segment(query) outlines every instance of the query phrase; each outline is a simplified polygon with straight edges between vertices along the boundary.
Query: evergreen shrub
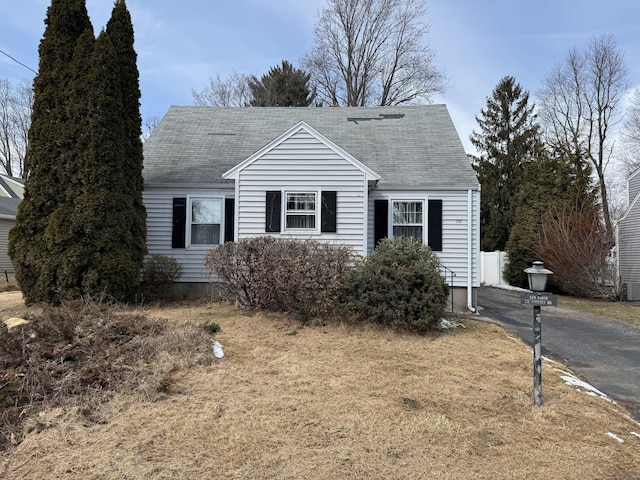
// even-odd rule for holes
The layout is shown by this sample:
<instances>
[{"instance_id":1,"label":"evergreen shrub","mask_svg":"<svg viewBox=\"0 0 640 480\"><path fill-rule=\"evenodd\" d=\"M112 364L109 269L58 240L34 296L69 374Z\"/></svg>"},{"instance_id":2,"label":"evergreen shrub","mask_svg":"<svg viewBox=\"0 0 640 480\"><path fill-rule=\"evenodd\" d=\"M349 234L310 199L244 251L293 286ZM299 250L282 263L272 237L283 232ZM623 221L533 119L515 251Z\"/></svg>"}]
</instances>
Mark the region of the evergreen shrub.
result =
<instances>
[{"instance_id":1,"label":"evergreen shrub","mask_svg":"<svg viewBox=\"0 0 640 480\"><path fill-rule=\"evenodd\" d=\"M344 280L344 290L343 305L346 311L363 320L381 324L397 329L421 333L437 328L440 319L445 310L450 288L441 275L439 258L426 246L414 239L398 237L381 241L370 257L364 259L347 273Z\"/></svg>"},{"instance_id":2,"label":"evergreen shrub","mask_svg":"<svg viewBox=\"0 0 640 480\"><path fill-rule=\"evenodd\" d=\"M205 266L210 276L223 280L226 291L240 306L265 310L287 312L303 320L332 314L337 309L341 286L341 281L347 268L352 261L352 249L347 246L334 245L311 240L285 239L267 236L262 236L226 243L210 249L205 256Z\"/></svg>"}]
</instances>

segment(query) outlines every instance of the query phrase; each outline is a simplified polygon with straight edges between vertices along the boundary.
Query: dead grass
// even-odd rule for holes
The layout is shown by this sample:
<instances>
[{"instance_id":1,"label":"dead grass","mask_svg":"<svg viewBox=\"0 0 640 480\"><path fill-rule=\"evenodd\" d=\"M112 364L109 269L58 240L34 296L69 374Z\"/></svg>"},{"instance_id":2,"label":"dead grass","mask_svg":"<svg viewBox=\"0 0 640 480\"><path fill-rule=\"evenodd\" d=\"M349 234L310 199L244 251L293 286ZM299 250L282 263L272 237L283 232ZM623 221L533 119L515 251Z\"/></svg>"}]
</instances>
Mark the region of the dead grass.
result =
<instances>
[{"instance_id":1,"label":"dead grass","mask_svg":"<svg viewBox=\"0 0 640 480\"><path fill-rule=\"evenodd\" d=\"M619 321L633 327L640 328L640 302L616 302L604 299L588 299L566 296L559 296L559 306L577 310L594 315Z\"/></svg>"},{"instance_id":2,"label":"dead grass","mask_svg":"<svg viewBox=\"0 0 640 480\"><path fill-rule=\"evenodd\" d=\"M157 358L165 366L176 362L169 395L151 398L138 388L118 393L91 413L91 422L78 404L46 411L36 419L42 425L28 434L21 444L3 454L0 477L16 479L49 478L80 479L185 479L208 478L249 479L401 478L414 479L637 478L640 471L640 439L630 433L639 429L622 408L565 385L553 364L544 364L544 406L532 407L531 352L497 326L465 318L467 328L423 337L398 334L372 327L356 327L338 323L306 327L279 315L242 315L227 304L181 304L147 311L150 316L165 318L174 330L170 338L185 336ZM209 345L212 337L199 328L204 321L215 321L222 329L214 337L224 345L225 358L209 362L183 363ZM4 320L6 300L11 293L0 294L0 314ZM610 431L626 441L622 445L606 435Z\"/></svg>"},{"instance_id":3,"label":"dead grass","mask_svg":"<svg viewBox=\"0 0 640 480\"><path fill-rule=\"evenodd\" d=\"M10 273L3 271L0 274L0 293L4 292L15 291L19 291L19 287L15 280L15 275L12 273Z\"/></svg>"}]
</instances>

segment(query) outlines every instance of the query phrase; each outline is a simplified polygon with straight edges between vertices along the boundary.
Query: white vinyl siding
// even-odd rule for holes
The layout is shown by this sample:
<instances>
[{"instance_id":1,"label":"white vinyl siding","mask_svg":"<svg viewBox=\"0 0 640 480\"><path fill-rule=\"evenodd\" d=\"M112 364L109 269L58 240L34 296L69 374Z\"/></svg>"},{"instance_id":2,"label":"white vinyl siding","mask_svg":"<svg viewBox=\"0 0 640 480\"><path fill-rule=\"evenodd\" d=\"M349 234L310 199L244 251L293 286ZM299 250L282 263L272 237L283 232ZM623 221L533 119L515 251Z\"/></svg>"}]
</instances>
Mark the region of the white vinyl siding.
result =
<instances>
[{"instance_id":1,"label":"white vinyl siding","mask_svg":"<svg viewBox=\"0 0 640 480\"><path fill-rule=\"evenodd\" d=\"M428 222L426 207L428 199L435 199L442 200L442 251L435 252L443 266L450 270L447 274L447 281L450 282L451 270L455 273L453 285L460 287L467 286L469 275L468 255L469 251L469 241L471 241L472 269L472 287L479 287L480 278L477 268L480 253L479 240L479 206L480 194L477 190L472 192L472 205L469 207L468 190L449 191L445 190L417 191L393 191L375 190L370 194L369 203L368 253L372 253L374 244L374 201L378 199L397 200L423 198L425 206L423 211L425 230ZM469 239L469 208L471 208L471 239ZM423 238L427 238L426 231Z\"/></svg>"},{"instance_id":2,"label":"white vinyl siding","mask_svg":"<svg viewBox=\"0 0 640 480\"><path fill-rule=\"evenodd\" d=\"M285 205L283 207L282 232L269 235L280 235L286 238L310 238L330 242L351 245L357 253L364 253L365 246L367 182L364 172L357 168L306 130L300 130L264 154L239 172L237 183L237 237L242 238L265 235L265 220L266 212L265 196L267 191L281 191L285 202L287 192L317 192L316 204L317 214L320 213L319 203L321 191L337 191L337 231L333 233L319 233L320 218L316 218L316 230L309 232L298 230L286 230Z\"/></svg>"},{"instance_id":3,"label":"white vinyl siding","mask_svg":"<svg viewBox=\"0 0 640 480\"><path fill-rule=\"evenodd\" d=\"M0 274L4 275L5 271L13 273L14 269L7 252L8 250L8 235L11 228L15 225L15 221L7 219L0 218Z\"/></svg>"},{"instance_id":4,"label":"white vinyl siding","mask_svg":"<svg viewBox=\"0 0 640 480\"><path fill-rule=\"evenodd\" d=\"M619 275L623 283L640 283L640 190L638 190L633 198L630 198L630 204L626 213L618 222L618 253ZM636 175L636 179L640 180L640 175ZM632 192L631 184L628 191Z\"/></svg>"},{"instance_id":5,"label":"white vinyl siding","mask_svg":"<svg viewBox=\"0 0 640 480\"><path fill-rule=\"evenodd\" d=\"M215 198L233 197L233 189L230 185L230 190L205 190L173 189L147 187L144 192L143 197L147 213L147 239L148 255L155 254L164 255L175 258L183 267L183 272L179 282L208 282L208 278L204 266L204 257L209 247L199 245L191 246L187 244L187 248L172 248L171 244L173 224L173 198ZM221 228L220 238L225 238ZM220 221L224 225L224 216ZM187 218L187 229L190 228Z\"/></svg>"}]
</instances>

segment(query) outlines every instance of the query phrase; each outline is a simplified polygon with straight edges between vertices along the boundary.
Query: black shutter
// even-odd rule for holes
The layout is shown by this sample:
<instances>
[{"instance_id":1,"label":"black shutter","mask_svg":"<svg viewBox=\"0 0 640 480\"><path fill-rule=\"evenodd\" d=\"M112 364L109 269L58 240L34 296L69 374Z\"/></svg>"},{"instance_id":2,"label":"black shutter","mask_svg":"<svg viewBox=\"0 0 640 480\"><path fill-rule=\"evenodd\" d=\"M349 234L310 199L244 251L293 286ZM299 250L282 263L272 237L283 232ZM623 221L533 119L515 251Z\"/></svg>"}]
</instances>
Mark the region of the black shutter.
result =
<instances>
[{"instance_id":1,"label":"black shutter","mask_svg":"<svg viewBox=\"0 0 640 480\"><path fill-rule=\"evenodd\" d=\"M378 246L377 245L381 239L388 237L388 200L374 200L374 246Z\"/></svg>"},{"instance_id":2,"label":"black shutter","mask_svg":"<svg viewBox=\"0 0 640 480\"><path fill-rule=\"evenodd\" d=\"M337 191L323 191L321 194L321 232L337 232L337 215L336 211L337 203Z\"/></svg>"},{"instance_id":3,"label":"black shutter","mask_svg":"<svg viewBox=\"0 0 640 480\"><path fill-rule=\"evenodd\" d=\"M225 198L225 228L224 241L227 242L229 241L234 242L234 224L235 202L235 198Z\"/></svg>"},{"instance_id":4,"label":"black shutter","mask_svg":"<svg viewBox=\"0 0 640 480\"><path fill-rule=\"evenodd\" d=\"M172 238L172 248L185 248L186 220L186 198L173 198L173 215Z\"/></svg>"},{"instance_id":5,"label":"black shutter","mask_svg":"<svg viewBox=\"0 0 640 480\"><path fill-rule=\"evenodd\" d=\"M281 191L266 191L266 207L265 232L281 232Z\"/></svg>"},{"instance_id":6,"label":"black shutter","mask_svg":"<svg viewBox=\"0 0 640 480\"><path fill-rule=\"evenodd\" d=\"M432 251L442 251L443 247L442 236L442 200L428 200L428 244Z\"/></svg>"}]
</instances>

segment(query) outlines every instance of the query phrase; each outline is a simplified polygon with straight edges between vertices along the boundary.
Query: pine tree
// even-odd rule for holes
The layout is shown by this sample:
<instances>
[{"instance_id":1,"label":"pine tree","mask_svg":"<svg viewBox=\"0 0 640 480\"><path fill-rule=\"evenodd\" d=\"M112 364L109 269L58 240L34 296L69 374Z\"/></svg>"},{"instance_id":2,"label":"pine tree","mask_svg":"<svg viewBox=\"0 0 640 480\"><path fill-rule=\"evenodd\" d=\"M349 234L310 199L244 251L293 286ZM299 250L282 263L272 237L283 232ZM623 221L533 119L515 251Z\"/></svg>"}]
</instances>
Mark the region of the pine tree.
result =
<instances>
[{"instance_id":1,"label":"pine tree","mask_svg":"<svg viewBox=\"0 0 640 480\"><path fill-rule=\"evenodd\" d=\"M255 107L262 107L266 106L277 107L308 107L313 101L316 93L312 91L309 86L310 75L299 69L295 68L287 61L283 60L281 66L272 67L267 74L263 75L259 81L254 75L249 79L248 84L252 94L253 98L250 103Z\"/></svg>"},{"instance_id":2,"label":"pine tree","mask_svg":"<svg viewBox=\"0 0 640 480\"><path fill-rule=\"evenodd\" d=\"M487 99L487 106L476 119L481 129L480 133L472 132L471 141L481 155L473 163L482 187L481 206L481 247L483 251L504 250L512 227L515 221L516 196L524 181L525 165L534 160L542 150L540 139L540 129L535 121L534 106L529 103L529 92L523 90L513 77L508 76L499 81L491 97Z\"/></svg>"},{"instance_id":3,"label":"pine tree","mask_svg":"<svg viewBox=\"0 0 640 480\"><path fill-rule=\"evenodd\" d=\"M49 301L58 287L51 276L55 269L50 263L51 255L47 250L46 231L51 216L65 196L70 174L65 168L63 154L73 147L68 127L75 120L69 117L69 85L72 75L73 57L77 41L86 30L93 31L84 0L52 0L45 21L46 28L39 46L39 72L34 81L34 101L31 127L29 131L29 149L25 166L28 176L25 186L24 199L19 208L15 226L10 233L9 252L16 270L16 278L28 303L39 301Z\"/></svg>"}]
</instances>

